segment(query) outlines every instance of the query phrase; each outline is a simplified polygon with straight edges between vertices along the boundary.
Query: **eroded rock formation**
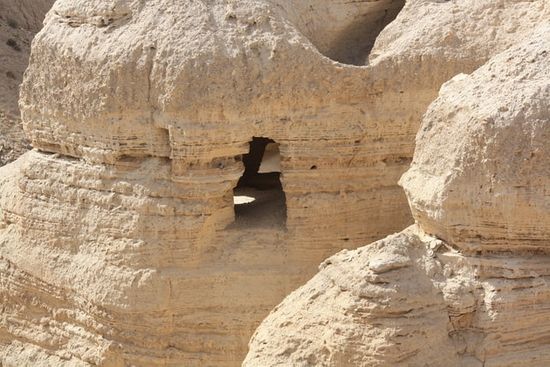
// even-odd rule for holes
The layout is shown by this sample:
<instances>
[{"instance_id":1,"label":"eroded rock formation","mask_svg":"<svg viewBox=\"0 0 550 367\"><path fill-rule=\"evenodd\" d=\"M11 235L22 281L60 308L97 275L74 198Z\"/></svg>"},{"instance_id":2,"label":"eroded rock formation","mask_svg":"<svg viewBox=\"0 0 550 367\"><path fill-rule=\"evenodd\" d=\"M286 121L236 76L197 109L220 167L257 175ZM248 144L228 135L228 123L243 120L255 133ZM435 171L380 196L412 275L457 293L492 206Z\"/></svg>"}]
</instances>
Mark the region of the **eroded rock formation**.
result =
<instances>
[{"instance_id":1,"label":"eroded rock formation","mask_svg":"<svg viewBox=\"0 0 550 367\"><path fill-rule=\"evenodd\" d=\"M264 321L252 338L245 366L547 366L550 362L548 339L550 332L550 199L548 192L550 181L550 23L546 22L523 42L501 53L470 75L461 74L445 84L425 116L417 138L417 147L412 165L401 181L406 191L417 223L402 232L353 251L344 251L323 262L317 275L283 301Z\"/></svg>"},{"instance_id":2,"label":"eroded rock formation","mask_svg":"<svg viewBox=\"0 0 550 367\"><path fill-rule=\"evenodd\" d=\"M549 13L546 2L491 1L487 8L475 2L390 1L346 2L322 1L221 1L57 0L34 44L20 102L24 127L35 149L0 171L0 294L4 306L0 327L0 354L4 366L47 364L119 366L196 365L235 366L242 362L251 333L274 305L313 274L319 261L344 248L355 248L412 224L405 195L396 182L410 164L421 117L443 83L459 72L470 72L526 34ZM262 166L254 147L267 148L280 154L280 171L254 178L254 167ZM429 37L420 36L426 29L447 30L450 24L460 27L461 40L451 42L446 32L429 32ZM234 193L257 195L255 203L242 208L234 207ZM520 12L528 21L507 29ZM422 28L411 33L411 23ZM470 14L485 9L484 16ZM479 30L470 25L479 20Z\"/></svg>"},{"instance_id":3,"label":"eroded rock formation","mask_svg":"<svg viewBox=\"0 0 550 367\"><path fill-rule=\"evenodd\" d=\"M19 94L19 86L22 80L24 71L28 64L31 39L40 30L45 13L49 10L54 1L50 0L3 0L0 4L0 166L14 160L29 148L28 144L24 136L19 114L17 102Z\"/></svg>"}]
</instances>

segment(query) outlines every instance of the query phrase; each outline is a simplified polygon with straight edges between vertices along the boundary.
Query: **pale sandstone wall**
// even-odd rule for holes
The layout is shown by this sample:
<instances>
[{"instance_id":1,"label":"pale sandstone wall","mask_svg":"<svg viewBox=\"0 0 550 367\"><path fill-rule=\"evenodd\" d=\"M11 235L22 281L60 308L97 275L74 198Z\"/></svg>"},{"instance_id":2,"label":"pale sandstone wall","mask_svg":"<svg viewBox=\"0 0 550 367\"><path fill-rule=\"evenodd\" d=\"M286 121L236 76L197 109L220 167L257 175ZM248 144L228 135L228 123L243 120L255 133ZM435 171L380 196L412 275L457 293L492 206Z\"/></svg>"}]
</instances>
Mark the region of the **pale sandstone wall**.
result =
<instances>
[{"instance_id":1,"label":"pale sandstone wall","mask_svg":"<svg viewBox=\"0 0 550 367\"><path fill-rule=\"evenodd\" d=\"M490 59L488 63L470 75L459 75L444 85L424 117L417 139L417 147L411 169L402 178L417 224L399 233L353 251L343 251L323 262L317 275L289 296L266 318L253 336L244 366L511 366L547 366L550 362L548 344L550 307L550 196L550 158L548 140L550 132L550 27L548 20L519 44Z\"/></svg>"},{"instance_id":2,"label":"pale sandstone wall","mask_svg":"<svg viewBox=\"0 0 550 367\"><path fill-rule=\"evenodd\" d=\"M33 364L29 361L60 357L67 364L134 365L239 365L246 353L246 343L260 321L286 294L314 274L318 262L343 248L353 248L401 229L412 222L403 192L396 183L411 161L419 119L443 82L457 73L472 71L511 39L523 37L535 21L548 15L547 5L492 1L503 9L483 25L497 35L519 8L532 21L504 37L495 36L492 49L470 58L460 54L462 44L448 44L446 38L433 36L425 46L404 42L395 29L425 6L439 13L467 14L474 1L457 4L410 1L375 44L368 64L362 67L338 63L324 56L331 42L318 27L339 31L355 27L357 14L344 4L337 5L352 15L328 17L311 29L290 11L302 3L275 1L222 1L212 2L61 0L56 3L34 45L20 101L25 129L36 149L0 171L0 255L5 263L0 273L5 310L0 336L4 366ZM275 226L235 227L231 191L244 170L236 156L246 153L252 136L267 136L280 144L283 187L287 206L286 230ZM437 30L444 16L427 18ZM403 45L401 54L392 48L394 40ZM486 45L479 41L471 46L485 50ZM350 5L366 12L371 6ZM318 2L320 15L328 2Z\"/></svg>"},{"instance_id":3,"label":"pale sandstone wall","mask_svg":"<svg viewBox=\"0 0 550 367\"><path fill-rule=\"evenodd\" d=\"M24 152L28 150L29 146L23 133L17 101L19 96L19 86L23 78L23 73L28 64L31 40L41 27L45 14L50 8L54 1L50 0L1 0L0 5L0 166L14 160Z\"/></svg>"},{"instance_id":4,"label":"pale sandstone wall","mask_svg":"<svg viewBox=\"0 0 550 367\"><path fill-rule=\"evenodd\" d=\"M505 67L501 66L502 57L490 62L477 71L475 80L463 75L454 78L442 87L439 97L430 107L424 117L433 124L425 123L418 133L416 150L412 167L401 179L407 193L415 219L427 231L458 246L465 252L486 251L506 251L512 246L517 250L541 249L547 251L550 222L550 172L548 166L550 154L550 138L548 101L550 96L550 69L547 55L546 44L538 45L531 35L532 43L516 50L506 61Z\"/></svg>"}]
</instances>

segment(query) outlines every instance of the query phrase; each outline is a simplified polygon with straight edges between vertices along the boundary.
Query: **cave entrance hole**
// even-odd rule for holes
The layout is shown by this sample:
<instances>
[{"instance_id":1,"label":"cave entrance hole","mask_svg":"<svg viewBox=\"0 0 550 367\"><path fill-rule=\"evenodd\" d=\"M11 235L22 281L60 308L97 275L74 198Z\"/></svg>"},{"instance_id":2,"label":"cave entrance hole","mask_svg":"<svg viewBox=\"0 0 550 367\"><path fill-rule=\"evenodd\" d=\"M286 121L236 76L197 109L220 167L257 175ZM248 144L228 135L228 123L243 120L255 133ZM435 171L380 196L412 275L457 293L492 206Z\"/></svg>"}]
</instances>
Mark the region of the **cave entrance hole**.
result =
<instances>
[{"instance_id":1,"label":"cave entrance hole","mask_svg":"<svg viewBox=\"0 0 550 367\"><path fill-rule=\"evenodd\" d=\"M286 199L280 179L281 171L281 158L279 150L279 145L272 140L264 137L254 137L250 144L250 149L248 154L243 155L242 159L245 167L245 171L233 191L233 196L235 216L235 221L238 226L255 227L275 227L284 228L286 224Z\"/></svg>"}]
</instances>

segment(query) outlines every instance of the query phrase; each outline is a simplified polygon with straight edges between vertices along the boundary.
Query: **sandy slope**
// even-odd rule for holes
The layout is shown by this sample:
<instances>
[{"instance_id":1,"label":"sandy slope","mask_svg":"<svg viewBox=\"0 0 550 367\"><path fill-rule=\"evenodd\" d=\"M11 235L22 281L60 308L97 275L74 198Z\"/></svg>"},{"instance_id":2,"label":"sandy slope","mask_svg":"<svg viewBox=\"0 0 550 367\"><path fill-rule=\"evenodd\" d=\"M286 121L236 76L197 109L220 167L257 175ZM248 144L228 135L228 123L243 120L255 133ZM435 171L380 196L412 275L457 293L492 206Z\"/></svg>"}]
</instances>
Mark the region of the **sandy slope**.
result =
<instances>
[{"instance_id":1,"label":"sandy slope","mask_svg":"<svg viewBox=\"0 0 550 367\"><path fill-rule=\"evenodd\" d=\"M21 154L28 149L28 144L25 140L20 123L19 111L17 103L19 92L19 86L28 63L31 41L37 31L41 28L44 15L53 3L53 0L1 0L0 5L0 166L16 159Z\"/></svg>"}]
</instances>

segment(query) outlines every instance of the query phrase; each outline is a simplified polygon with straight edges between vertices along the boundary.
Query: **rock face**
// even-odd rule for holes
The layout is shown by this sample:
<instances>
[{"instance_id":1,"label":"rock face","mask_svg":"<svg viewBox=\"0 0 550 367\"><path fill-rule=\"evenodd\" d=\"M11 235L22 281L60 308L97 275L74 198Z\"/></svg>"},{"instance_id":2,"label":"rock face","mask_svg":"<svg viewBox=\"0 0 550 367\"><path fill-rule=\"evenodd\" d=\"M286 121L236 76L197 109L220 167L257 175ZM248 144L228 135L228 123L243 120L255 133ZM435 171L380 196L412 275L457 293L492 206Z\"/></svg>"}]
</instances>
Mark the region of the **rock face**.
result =
<instances>
[{"instance_id":1,"label":"rock face","mask_svg":"<svg viewBox=\"0 0 550 367\"><path fill-rule=\"evenodd\" d=\"M460 72L471 72L514 41L526 36L536 22L549 17L547 2L490 1L486 8L474 2L390 1L337 2L331 1L284 1L58 0L46 18L45 26L35 40L20 99L24 128L35 149L0 171L0 293L3 309L0 321L0 351L2 366L48 365L155 366L239 365L245 356L247 342L262 318L291 290L312 276L319 261L344 248L355 248L412 224L405 195L396 183L411 162L415 136L425 110L445 81ZM444 32L433 32L424 44L419 36L409 37L411 23L446 30L456 19L460 27L479 21L482 30L461 29L462 40L452 42ZM265 149L278 164L257 175ZM516 28L508 30L509 21L519 14L530 22L517 22ZM468 19L470 9L484 10L484 17ZM379 269L393 266L380 261ZM436 319L434 329L444 321Z\"/></svg>"},{"instance_id":2,"label":"rock face","mask_svg":"<svg viewBox=\"0 0 550 367\"><path fill-rule=\"evenodd\" d=\"M0 4L0 127L0 166L14 160L25 151L29 149L22 129L17 102L19 94L19 86L22 80L24 71L28 64L31 41L35 34L40 30L45 13L49 10L54 1L50 0L3 0Z\"/></svg>"},{"instance_id":3,"label":"rock face","mask_svg":"<svg viewBox=\"0 0 550 367\"><path fill-rule=\"evenodd\" d=\"M424 230L457 246L464 252L488 251L527 250L539 249L548 252L550 220L550 199L548 189L550 185L550 131L549 120L550 68L548 64L548 44L541 41L547 35L540 33L528 38L531 42L492 59L472 76L459 75L444 85L437 100L429 108L417 139L417 145L412 168L403 176L402 183L409 198L414 217Z\"/></svg>"},{"instance_id":4,"label":"rock face","mask_svg":"<svg viewBox=\"0 0 550 367\"><path fill-rule=\"evenodd\" d=\"M417 147L412 165L400 181L407 193L417 224L377 242L353 251L343 251L322 263L318 274L288 297L265 319L252 338L245 366L547 366L550 362L548 346L550 306L550 206L550 153L548 144L550 127L550 22L544 22L524 41L495 56L471 75L459 75L445 84L425 115L417 139Z\"/></svg>"}]
</instances>

